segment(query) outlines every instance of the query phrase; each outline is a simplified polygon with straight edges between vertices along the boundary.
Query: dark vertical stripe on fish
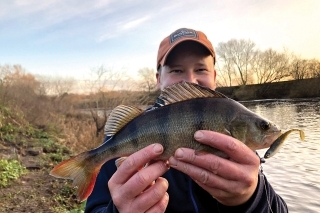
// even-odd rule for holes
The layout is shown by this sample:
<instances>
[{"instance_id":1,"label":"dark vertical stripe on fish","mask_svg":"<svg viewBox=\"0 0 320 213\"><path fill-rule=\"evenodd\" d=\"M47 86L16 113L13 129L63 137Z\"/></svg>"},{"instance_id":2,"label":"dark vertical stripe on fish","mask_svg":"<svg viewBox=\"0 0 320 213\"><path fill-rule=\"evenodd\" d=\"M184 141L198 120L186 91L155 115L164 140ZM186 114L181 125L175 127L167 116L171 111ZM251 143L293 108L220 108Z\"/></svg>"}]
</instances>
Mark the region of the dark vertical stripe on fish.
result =
<instances>
[{"instance_id":1,"label":"dark vertical stripe on fish","mask_svg":"<svg viewBox=\"0 0 320 213\"><path fill-rule=\"evenodd\" d=\"M190 110L197 112L198 112L197 115L197 123L196 121L195 125L196 123L195 130L199 130L204 129L205 125L204 124L204 112L205 114L204 110L206 107L204 106L208 103L202 100L201 100L196 102L192 104L191 105L192 109Z\"/></svg>"},{"instance_id":2,"label":"dark vertical stripe on fish","mask_svg":"<svg viewBox=\"0 0 320 213\"><path fill-rule=\"evenodd\" d=\"M159 125L157 125L158 132L160 132L161 137L158 139L161 141L159 141L163 146L165 150L166 150L168 146L168 141L171 139L168 136L169 131L170 133L170 127L171 129L172 122L168 122L166 121L170 121L170 112L171 108L167 106L165 111L164 109L161 115L161 120L159 117L158 119L160 120ZM161 121L165 121L166 122L161 122Z\"/></svg>"},{"instance_id":3,"label":"dark vertical stripe on fish","mask_svg":"<svg viewBox=\"0 0 320 213\"><path fill-rule=\"evenodd\" d=\"M138 141L139 135L139 131L140 131L142 130L138 128L136 124L138 123L135 122L131 122L129 126L128 124L129 131L131 136L131 144L134 148L138 148L139 146L139 139Z\"/></svg>"},{"instance_id":4,"label":"dark vertical stripe on fish","mask_svg":"<svg viewBox=\"0 0 320 213\"><path fill-rule=\"evenodd\" d=\"M118 146L116 145L112 146L109 148L109 151L113 154L117 153L118 150Z\"/></svg>"}]
</instances>

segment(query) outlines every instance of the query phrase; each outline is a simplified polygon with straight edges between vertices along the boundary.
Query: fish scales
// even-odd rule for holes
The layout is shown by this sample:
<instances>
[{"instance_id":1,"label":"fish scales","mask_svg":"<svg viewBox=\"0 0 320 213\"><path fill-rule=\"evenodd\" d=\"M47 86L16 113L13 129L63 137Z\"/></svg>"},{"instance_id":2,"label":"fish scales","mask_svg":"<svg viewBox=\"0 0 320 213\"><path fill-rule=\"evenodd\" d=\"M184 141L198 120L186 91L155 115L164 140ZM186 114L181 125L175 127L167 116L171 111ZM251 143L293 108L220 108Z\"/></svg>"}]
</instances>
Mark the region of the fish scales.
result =
<instances>
[{"instance_id":1,"label":"fish scales","mask_svg":"<svg viewBox=\"0 0 320 213\"><path fill-rule=\"evenodd\" d=\"M223 119L225 117L223 113L219 112L208 113L215 105L219 105L222 100L210 99L196 99L175 103L171 105L161 107L159 110L153 110L145 113L139 116L130 122L113 137L112 143L105 143L107 149L112 146L110 145L122 147L117 149L120 155L127 155L155 142L160 143L164 146L164 153L159 157L162 159L167 159L172 155L176 149L183 146L189 148L195 148L199 147L199 143L194 140L193 137L194 132L200 129L214 130L222 132L228 121ZM136 141L137 145L133 145L132 141ZM131 128L133 127L141 127L139 128Z\"/></svg>"},{"instance_id":2,"label":"fish scales","mask_svg":"<svg viewBox=\"0 0 320 213\"><path fill-rule=\"evenodd\" d=\"M197 142L194 138L194 133L200 129L211 130L226 134L236 138L244 143L253 150L269 147L274 140L280 135L280 130L271 122L257 115L249 110L239 103L226 97L220 93L192 83L183 82L171 86L165 89L158 98L164 103L164 106L145 112L135 107L122 105L115 108L110 115L106 124L105 133L111 138L95 149L80 154L58 164L49 174L61 178L68 178L73 180L74 185L78 187L78 197L81 201L86 199L90 194L93 188L97 174L104 163L109 160L118 157L127 156L153 143L161 143L164 148L164 153L158 158L163 160L167 159L174 154L175 150L181 147L190 148L202 152L207 152L221 156L225 156L222 152L209 146ZM169 96L173 93L174 97Z\"/></svg>"}]
</instances>

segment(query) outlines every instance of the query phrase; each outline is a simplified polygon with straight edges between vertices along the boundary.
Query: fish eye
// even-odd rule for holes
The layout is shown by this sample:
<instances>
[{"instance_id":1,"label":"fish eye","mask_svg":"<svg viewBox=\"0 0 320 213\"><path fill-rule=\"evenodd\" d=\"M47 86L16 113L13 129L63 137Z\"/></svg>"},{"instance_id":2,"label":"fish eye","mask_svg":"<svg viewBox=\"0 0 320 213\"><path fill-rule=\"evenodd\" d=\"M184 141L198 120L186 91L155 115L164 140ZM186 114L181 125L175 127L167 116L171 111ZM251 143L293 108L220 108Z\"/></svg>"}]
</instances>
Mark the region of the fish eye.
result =
<instances>
[{"instance_id":1,"label":"fish eye","mask_svg":"<svg viewBox=\"0 0 320 213\"><path fill-rule=\"evenodd\" d=\"M270 129L271 124L270 123L266 121L262 121L260 124L260 128L263 130L267 130Z\"/></svg>"}]
</instances>

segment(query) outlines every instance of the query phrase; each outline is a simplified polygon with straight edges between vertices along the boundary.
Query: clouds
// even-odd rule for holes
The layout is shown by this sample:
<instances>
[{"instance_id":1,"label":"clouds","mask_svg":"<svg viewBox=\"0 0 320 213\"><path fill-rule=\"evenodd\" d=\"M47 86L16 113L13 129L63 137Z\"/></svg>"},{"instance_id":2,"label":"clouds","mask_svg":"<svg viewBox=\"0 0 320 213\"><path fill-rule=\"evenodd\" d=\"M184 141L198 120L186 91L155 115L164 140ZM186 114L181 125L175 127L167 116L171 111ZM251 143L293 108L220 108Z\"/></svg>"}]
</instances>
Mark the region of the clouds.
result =
<instances>
[{"instance_id":1,"label":"clouds","mask_svg":"<svg viewBox=\"0 0 320 213\"><path fill-rule=\"evenodd\" d=\"M97 40L98 42L102 42L109 39L117 37L122 34L124 34L131 30L135 30L134 29L139 27L140 25L149 20L151 16L149 15L143 17L134 19L130 19L122 21L119 22L114 25L112 30L108 30L110 29L110 25L106 33L101 35Z\"/></svg>"},{"instance_id":2,"label":"clouds","mask_svg":"<svg viewBox=\"0 0 320 213\"><path fill-rule=\"evenodd\" d=\"M320 0L281 0L266 0L262 1L250 0L235 1L231 0L218 1L196 0L174 1L167 0L159 1L131 0L92 0L88 1L80 0L3 0L0 6L0 64L9 63L19 63L30 71L41 70L47 70L77 75L80 71L87 72L90 68L103 64L107 66L126 66L132 69L139 69L139 67L154 66L158 46L160 41L170 33L179 28L186 27L204 31L215 46L220 42L225 42L232 38L239 39L250 39L262 48L281 48L285 46L294 52L305 57L319 57L320 45L317 37L320 33L320 28L317 23L320 19ZM43 67L51 67L40 69L39 63ZM67 68L63 72L63 66Z\"/></svg>"}]
</instances>

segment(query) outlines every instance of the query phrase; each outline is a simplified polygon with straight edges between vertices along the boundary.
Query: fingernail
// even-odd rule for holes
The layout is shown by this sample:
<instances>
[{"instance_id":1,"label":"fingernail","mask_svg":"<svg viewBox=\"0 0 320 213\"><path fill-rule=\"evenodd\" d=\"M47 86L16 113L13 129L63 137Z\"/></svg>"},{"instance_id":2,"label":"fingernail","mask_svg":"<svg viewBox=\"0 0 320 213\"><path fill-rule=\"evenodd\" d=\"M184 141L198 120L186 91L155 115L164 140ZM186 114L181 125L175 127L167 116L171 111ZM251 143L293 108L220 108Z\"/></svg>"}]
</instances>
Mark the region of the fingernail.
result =
<instances>
[{"instance_id":1,"label":"fingernail","mask_svg":"<svg viewBox=\"0 0 320 213\"><path fill-rule=\"evenodd\" d=\"M183 158L184 154L183 150L180 148L176 150L175 155L175 156L177 159L182 158Z\"/></svg>"},{"instance_id":2,"label":"fingernail","mask_svg":"<svg viewBox=\"0 0 320 213\"><path fill-rule=\"evenodd\" d=\"M166 191L165 195L167 200L169 200L169 195Z\"/></svg>"},{"instance_id":3,"label":"fingernail","mask_svg":"<svg viewBox=\"0 0 320 213\"><path fill-rule=\"evenodd\" d=\"M194 135L195 139L199 139L203 138L203 134L202 131L197 131L197 133L196 131Z\"/></svg>"},{"instance_id":4,"label":"fingernail","mask_svg":"<svg viewBox=\"0 0 320 213\"><path fill-rule=\"evenodd\" d=\"M174 157L170 157L169 160L169 161L170 166L174 166L173 167L177 166L177 161Z\"/></svg>"},{"instance_id":5,"label":"fingernail","mask_svg":"<svg viewBox=\"0 0 320 213\"><path fill-rule=\"evenodd\" d=\"M154 152L157 153L161 153L163 150L162 146L159 144L155 144L153 148Z\"/></svg>"}]
</instances>

